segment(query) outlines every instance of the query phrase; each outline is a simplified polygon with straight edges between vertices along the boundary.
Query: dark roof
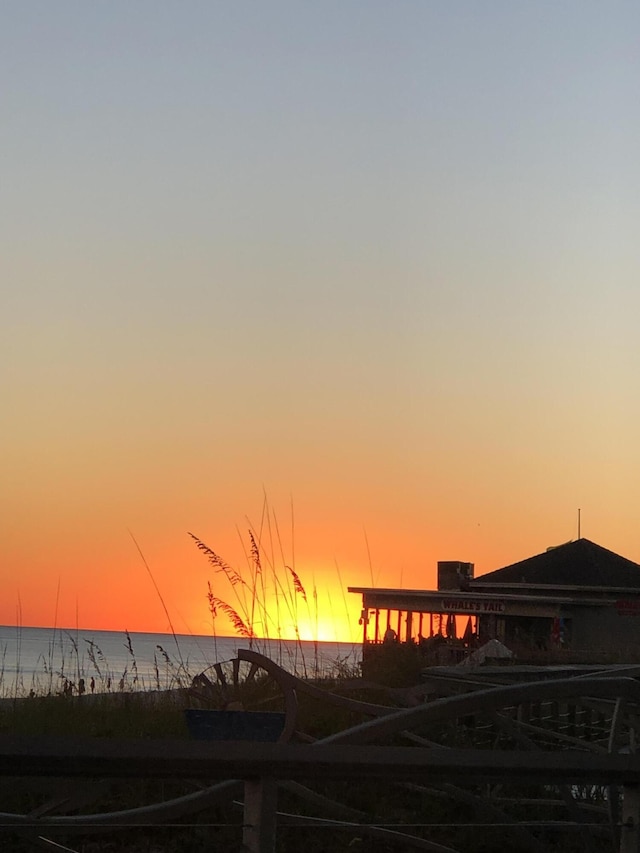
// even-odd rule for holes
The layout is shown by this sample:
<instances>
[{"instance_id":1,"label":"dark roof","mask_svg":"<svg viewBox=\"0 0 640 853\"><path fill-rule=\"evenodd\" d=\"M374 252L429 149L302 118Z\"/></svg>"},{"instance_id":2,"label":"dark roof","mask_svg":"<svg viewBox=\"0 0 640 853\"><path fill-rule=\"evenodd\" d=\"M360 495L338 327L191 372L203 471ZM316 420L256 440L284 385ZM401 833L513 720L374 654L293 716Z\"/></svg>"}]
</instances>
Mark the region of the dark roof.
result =
<instances>
[{"instance_id":1,"label":"dark roof","mask_svg":"<svg viewBox=\"0 0 640 853\"><path fill-rule=\"evenodd\" d=\"M550 549L542 553L478 577L474 579L473 585L484 583L521 583L572 586L610 587L627 588L640 587L640 565L617 554L585 538L581 538Z\"/></svg>"}]
</instances>

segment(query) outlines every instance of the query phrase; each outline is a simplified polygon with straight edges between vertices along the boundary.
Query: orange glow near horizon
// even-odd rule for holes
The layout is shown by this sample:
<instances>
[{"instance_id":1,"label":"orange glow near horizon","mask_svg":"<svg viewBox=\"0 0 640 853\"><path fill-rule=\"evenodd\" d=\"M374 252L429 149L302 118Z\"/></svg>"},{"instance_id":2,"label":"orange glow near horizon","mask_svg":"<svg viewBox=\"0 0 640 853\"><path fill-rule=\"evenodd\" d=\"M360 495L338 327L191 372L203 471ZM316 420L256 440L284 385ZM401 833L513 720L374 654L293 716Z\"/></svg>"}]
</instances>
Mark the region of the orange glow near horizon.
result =
<instances>
[{"instance_id":1,"label":"orange glow near horizon","mask_svg":"<svg viewBox=\"0 0 640 853\"><path fill-rule=\"evenodd\" d=\"M531 526L519 532L512 526L494 538L481 535L477 525L461 535L443 525L438 538L425 535L424 530L409 517L388 516L386 528L372 520L370 532L350 528L347 521L323 509L315 522L297 513L295 523L278 520L280 541L263 526L261 545L262 574L257 582L254 609L250 608L254 566L246 533L240 537L232 521L215 532L203 518L196 518L198 535L244 579L233 585L226 574L215 569L186 533L174 534L172 525L147 527L135 532L144 560L125 529L114 539L108 524L88 521L71 543L61 535L68 530L51 528L45 542L34 541L26 555L17 535L7 537L5 545L13 547L12 562L18 567L12 599L10 582L0 605L0 623L12 625L169 633L228 636L240 636L220 606L213 621L207 601L208 583L216 597L233 608L247 625L252 621L256 636L336 642L361 642L360 595L347 593L347 586L411 588L433 588L436 583L436 567L438 559L459 559L475 563L476 576L543 551L548 546L573 538L558 524L544 539ZM634 552L634 527L623 531L610 519L597 530L583 509L582 534L637 562L640 554ZM293 589L289 568L295 559L296 573L308 600ZM187 517L195 509L188 506L184 511L183 530L193 527ZM335 551L327 554L329 539ZM534 516L531 522L544 524Z\"/></svg>"},{"instance_id":2,"label":"orange glow near horizon","mask_svg":"<svg viewBox=\"0 0 640 853\"><path fill-rule=\"evenodd\" d=\"M358 621L360 609L359 597L348 594L345 587L355 579L350 569L344 579L335 563L328 571L318 562L309 561L295 572L302 589L295 591L292 573L287 564L261 552L262 570L257 576L246 534L241 544L235 531L215 541L216 552L229 568L226 573L212 565L186 533L171 547L144 544L123 532L116 547L104 545L88 558L80 536L72 549L65 548L67 561L58 560L58 572L53 569L55 549L34 547L30 566L16 578L15 601L5 598L0 604L0 624L30 627L55 627L66 629L133 631L242 637L228 614L230 608L257 637L344 642L358 642L361 636ZM215 619L210 610L208 596L209 587L217 600Z\"/></svg>"}]
</instances>

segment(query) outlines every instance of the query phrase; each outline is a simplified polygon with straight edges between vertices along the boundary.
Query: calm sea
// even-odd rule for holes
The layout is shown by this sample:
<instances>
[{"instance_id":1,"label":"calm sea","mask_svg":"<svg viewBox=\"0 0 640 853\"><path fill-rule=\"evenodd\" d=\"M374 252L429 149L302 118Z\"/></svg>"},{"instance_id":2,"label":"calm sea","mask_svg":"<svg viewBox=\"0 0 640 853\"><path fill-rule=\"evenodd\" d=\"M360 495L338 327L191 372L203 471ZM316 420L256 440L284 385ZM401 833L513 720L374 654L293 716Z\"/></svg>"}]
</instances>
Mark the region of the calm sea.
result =
<instances>
[{"instance_id":1,"label":"calm sea","mask_svg":"<svg viewBox=\"0 0 640 853\"><path fill-rule=\"evenodd\" d=\"M361 657L361 647L350 643L300 642L289 640L254 640L252 645L244 638L101 631L73 629L58 629L0 626L0 697L29 695L32 690L38 695L62 692L65 687L75 689L82 678L87 691L166 689L190 683L190 679L217 663L225 662L236 656L238 648L251 648L266 655L294 674L311 677L356 671Z\"/></svg>"}]
</instances>

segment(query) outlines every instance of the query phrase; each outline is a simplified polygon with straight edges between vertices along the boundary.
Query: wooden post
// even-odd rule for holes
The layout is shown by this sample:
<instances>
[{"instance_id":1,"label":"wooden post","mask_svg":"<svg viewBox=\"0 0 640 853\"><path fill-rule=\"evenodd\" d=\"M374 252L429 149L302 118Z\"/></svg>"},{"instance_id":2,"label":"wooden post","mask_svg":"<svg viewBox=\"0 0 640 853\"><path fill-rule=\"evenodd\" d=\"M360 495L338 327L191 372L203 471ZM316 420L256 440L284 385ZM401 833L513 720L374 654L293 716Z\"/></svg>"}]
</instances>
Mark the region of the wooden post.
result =
<instances>
[{"instance_id":1,"label":"wooden post","mask_svg":"<svg viewBox=\"0 0 640 853\"><path fill-rule=\"evenodd\" d=\"M243 853L275 853L276 831L277 783L273 778L263 777L258 779L245 780L244 790Z\"/></svg>"},{"instance_id":2,"label":"wooden post","mask_svg":"<svg viewBox=\"0 0 640 853\"><path fill-rule=\"evenodd\" d=\"M413 611L407 611L406 616L406 642L409 643L411 642L413 633Z\"/></svg>"},{"instance_id":3,"label":"wooden post","mask_svg":"<svg viewBox=\"0 0 640 853\"><path fill-rule=\"evenodd\" d=\"M620 838L620 853L638 853L640 850L640 786L632 784L623 785L622 820Z\"/></svg>"}]
</instances>

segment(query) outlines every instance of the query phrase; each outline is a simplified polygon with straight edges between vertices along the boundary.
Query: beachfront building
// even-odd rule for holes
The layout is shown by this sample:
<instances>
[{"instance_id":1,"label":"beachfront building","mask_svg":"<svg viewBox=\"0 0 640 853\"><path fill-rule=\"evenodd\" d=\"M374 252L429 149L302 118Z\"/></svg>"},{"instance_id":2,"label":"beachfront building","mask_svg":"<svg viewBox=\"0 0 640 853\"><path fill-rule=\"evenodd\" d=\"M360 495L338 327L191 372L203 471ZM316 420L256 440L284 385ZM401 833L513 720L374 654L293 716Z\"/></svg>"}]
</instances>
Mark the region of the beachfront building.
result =
<instances>
[{"instance_id":1,"label":"beachfront building","mask_svg":"<svg viewBox=\"0 0 640 853\"><path fill-rule=\"evenodd\" d=\"M437 589L427 590L387 589L349 587L349 592L362 595L363 663L392 644L414 647L425 663L449 665L463 662L493 641L491 655L520 663L545 664L640 662L640 565L584 538L580 538L476 578L473 563L454 561L438 562Z\"/></svg>"}]
</instances>

